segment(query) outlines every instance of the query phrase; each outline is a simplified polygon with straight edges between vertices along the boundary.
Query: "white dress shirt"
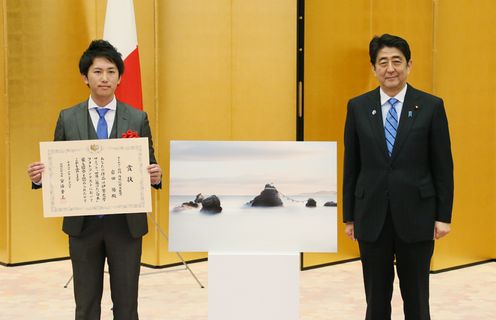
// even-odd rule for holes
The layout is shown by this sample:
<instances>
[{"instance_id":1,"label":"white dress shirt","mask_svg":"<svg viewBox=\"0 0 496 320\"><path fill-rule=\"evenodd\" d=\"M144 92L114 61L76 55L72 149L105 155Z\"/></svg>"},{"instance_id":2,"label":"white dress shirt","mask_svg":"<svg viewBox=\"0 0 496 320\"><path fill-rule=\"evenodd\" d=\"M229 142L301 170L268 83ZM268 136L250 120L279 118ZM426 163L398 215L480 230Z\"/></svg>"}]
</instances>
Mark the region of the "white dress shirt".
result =
<instances>
[{"instance_id":1,"label":"white dress shirt","mask_svg":"<svg viewBox=\"0 0 496 320\"><path fill-rule=\"evenodd\" d=\"M397 112L398 118L398 124L399 126L399 122L403 105L407 89L407 85L405 84L404 88L396 95L394 97L390 97L380 88L381 110L382 111L383 125L385 124L386 118L391 106L388 102L389 98L394 98L398 100L399 101L395 104L395 108Z\"/></svg>"},{"instance_id":2,"label":"white dress shirt","mask_svg":"<svg viewBox=\"0 0 496 320\"><path fill-rule=\"evenodd\" d=\"M101 107L94 102L90 95L88 102L88 108L92 123L95 130L96 131L99 119L99 115L96 109L99 108L106 108L110 110L104 115L105 119L107 123L108 133L107 139L109 137L114 123L116 111L117 102L115 96L113 98L111 102L105 106Z\"/></svg>"}]
</instances>

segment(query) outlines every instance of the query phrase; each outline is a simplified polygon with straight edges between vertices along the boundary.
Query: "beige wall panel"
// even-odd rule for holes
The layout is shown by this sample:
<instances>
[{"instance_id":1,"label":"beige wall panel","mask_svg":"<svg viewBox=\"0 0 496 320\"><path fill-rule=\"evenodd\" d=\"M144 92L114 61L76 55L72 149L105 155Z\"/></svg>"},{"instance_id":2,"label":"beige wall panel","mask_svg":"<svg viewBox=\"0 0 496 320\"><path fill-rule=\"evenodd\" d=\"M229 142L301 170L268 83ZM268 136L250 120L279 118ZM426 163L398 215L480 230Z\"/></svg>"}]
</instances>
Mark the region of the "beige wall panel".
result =
<instances>
[{"instance_id":1,"label":"beige wall panel","mask_svg":"<svg viewBox=\"0 0 496 320\"><path fill-rule=\"evenodd\" d=\"M411 44L413 67L409 82L414 86L445 98L450 125L455 163L455 199L453 233L447 238L437 242L433 265L434 270L495 258L496 231L494 198L496 194L494 149L486 146L495 146L496 132L494 128L496 99L494 73L496 67L491 55L496 48L496 35L491 23L496 4L489 0L479 2L475 5L462 1L426 1L369 1L341 4L337 2L307 1L306 17L305 135L306 139L332 139L334 135L341 139L345 100L341 102L343 110L333 106L333 102L347 99L377 85L370 72L365 74L368 41L372 35L386 33L397 34L406 38ZM355 48L362 53L357 55L361 60L347 72L330 72L326 70L339 70L340 64L335 58L345 48ZM332 34L321 30L332 30L335 34L343 33L351 24L354 34L343 41L331 44ZM312 256L305 254L305 265L333 260L323 255ZM476 113L467 113L466 100L477 107L485 115L481 117ZM349 79L332 80L334 74L350 74ZM334 114L333 118L323 118L321 114ZM356 12L364 14L362 19L358 18ZM459 50L478 47L478 50ZM333 97L332 92L338 92L339 96ZM323 33L327 41L322 41ZM354 251L344 250L348 254ZM345 88L339 87L340 82Z\"/></svg>"},{"instance_id":2,"label":"beige wall panel","mask_svg":"<svg viewBox=\"0 0 496 320\"><path fill-rule=\"evenodd\" d=\"M157 94L156 86L155 31L156 26L155 17L155 0L141 0L139 1L134 1L136 23L140 61L143 99L143 110L147 112L152 132L152 136L155 149L155 155L158 162L162 168L169 166L160 156L160 150L158 146L160 135L158 131L156 94ZM149 216L148 222L149 226L149 232L143 239L142 263L153 265L158 265L158 241L164 241L158 235L154 228L155 224L158 196L167 191L165 189L158 191L152 189L153 211ZM102 27L104 23L104 18L103 16Z\"/></svg>"},{"instance_id":3,"label":"beige wall panel","mask_svg":"<svg viewBox=\"0 0 496 320\"><path fill-rule=\"evenodd\" d=\"M496 33L494 27L494 12L496 12L496 2L489 0L474 1L437 1L435 30L436 48L434 58L435 74L434 93L444 98L450 126L455 168L455 198L453 222L453 232L444 240L437 242L433 266L434 270L495 258L495 234L494 215L496 211L495 198L495 140L496 77L496 61L493 56L496 49Z\"/></svg>"},{"instance_id":4,"label":"beige wall panel","mask_svg":"<svg viewBox=\"0 0 496 320\"><path fill-rule=\"evenodd\" d=\"M94 22L93 5L87 1L46 1L40 2L13 0L7 2L8 67L10 151L10 196L11 258L9 263L14 263L68 256L66 236L61 232L61 219L44 219L42 213L41 190L32 191L26 173L28 163L39 160L39 141L53 141L53 133L59 110L87 98L88 92L79 75L77 63L81 54L92 36L89 26Z\"/></svg>"},{"instance_id":5,"label":"beige wall panel","mask_svg":"<svg viewBox=\"0 0 496 320\"><path fill-rule=\"evenodd\" d=\"M160 122L164 127L163 131L167 150L169 139L230 139L231 73L231 24L231 10L230 1L222 0L204 2L192 0L172 0L159 2L158 44L159 64L158 68L159 86L159 106Z\"/></svg>"},{"instance_id":6,"label":"beige wall panel","mask_svg":"<svg viewBox=\"0 0 496 320\"><path fill-rule=\"evenodd\" d=\"M5 0L0 1L0 137L2 137L0 145L0 232L0 263L7 263L9 260L9 240L10 236L9 219L9 196L10 191L8 181L9 176L8 171L8 150L9 141L8 118L8 110L6 98L7 75L6 74L6 54L5 23L6 23L4 10Z\"/></svg>"},{"instance_id":7,"label":"beige wall panel","mask_svg":"<svg viewBox=\"0 0 496 320\"><path fill-rule=\"evenodd\" d=\"M294 54L295 28L294 22L295 5L292 1L260 2L225 1L170 1L160 2L158 8L158 37L160 62L158 66L159 92L158 120L160 131L160 148L163 158L168 159L169 141L184 139L209 140L294 140L295 61ZM160 194L158 210L162 227L167 230L167 218L168 204L167 192ZM160 242L160 264L178 262L177 257L171 253L166 254L166 243ZM189 259L204 258L205 253L183 255ZM164 177L168 180L168 172Z\"/></svg>"},{"instance_id":8,"label":"beige wall panel","mask_svg":"<svg viewBox=\"0 0 496 320\"><path fill-rule=\"evenodd\" d=\"M296 110L296 2L292 0L254 0L250 1L233 1L232 20L232 140L296 140L295 124ZM262 187L267 182L260 182Z\"/></svg>"},{"instance_id":9,"label":"beige wall panel","mask_svg":"<svg viewBox=\"0 0 496 320\"><path fill-rule=\"evenodd\" d=\"M368 42L370 38L370 9L368 0L348 2L322 0L318 1L306 1L305 22L305 102L305 140L335 140L342 141L346 111L346 104L348 99L369 89L370 65L368 61ZM341 152L342 146L338 146Z\"/></svg>"},{"instance_id":10,"label":"beige wall panel","mask_svg":"<svg viewBox=\"0 0 496 320\"><path fill-rule=\"evenodd\" d=\"M151 127L154 140L155 140L157 133L156 109L157 105L156 96L156 81L155 36L155 11L154 0L141 0L139 1L134 1L135 14L136 22L141 71L142 87L144 111L147 112Z\"/></svg>"},{"instance_id":11,"label":"beige wall panel","mask_svg":"<svg viewBox=\"0 0 496 320\"><path fill-rule=\"evenodd\" d=\"M169 140L231 140L231 70L231 2L227 0L204 1L186 0L169 0L158 2L157 12L158 20L157 40L158 44L158 117L160 139L158 143L165 181L169 181ZM157 215L161 226L168 235L168 185L158 195ZM175 253L168 253L166 241L160 241L159 265L174 263L179 261ZM186 259L194 259L206 257L204 253L184 254Z\"/></svg>"},{"instance_id":12,"label":"beige wall panel","mask_svg":"<svg viewBox=\"0 0 496 320\"><path fill-rule=\"evenodd\" d=\"M433 12L431 0L416 1L412 0L404 1L357 1L349 2L320 0L322 1L306 1L305 50L305 140L338 140L338 169L339 203L342 199L341 188L342 179L343 135L347 101L351 98L379 86L372 73L368 53L368 45L372 36L387 33L399 35L408 40L411 48L414 65L409 81L412 85L424 90L432 91L432 38ZM304 254L304 266L309 266L354 258L358 257L358 248L344 234L341 222L338 227L338 241L339 245L337 254ZM343 214L339 206L339 223Z\"/></svg>"},{"instance_id":13,"label":"beige wall panel","mask_svg":"<svg viewBox=\"0 0 496 320\"><path fill-rule=\"evenodd\" d=\"M433 56L433 0L405 0L401 1L393 0L372 0L371 15L372 19L370 40L373 36L388 33L400 36L406 39L409 43L412 54L411 58L413 63L411 72L408 81L415 87L425 91L432 92L432 84L433 74L432 70ZM372 87L376 87L378 84L375 78L372 77ZM365 46L368 51L368 41Z\"/></svg>"},{"instance_id":14,"label":"beige wall panel","mask_svg":"<svg viewBox=\"0 0 496 320\"><path fill-rule=\"evenodd\" d=\"M342 220L342 177L343 135L347 101L352 97L370 89L371 70L368 60L368 43L370 39L370 1L336 1L321 0L317 1L306 1L305 22L305 88L304 96L305 110L305 130L304 134L305 140L338 141L338 252L331 254L313 254L305 253L303 265L306 267L354 258L358 257L357 245L344 235Z\"/></svg>"}]
</instances>

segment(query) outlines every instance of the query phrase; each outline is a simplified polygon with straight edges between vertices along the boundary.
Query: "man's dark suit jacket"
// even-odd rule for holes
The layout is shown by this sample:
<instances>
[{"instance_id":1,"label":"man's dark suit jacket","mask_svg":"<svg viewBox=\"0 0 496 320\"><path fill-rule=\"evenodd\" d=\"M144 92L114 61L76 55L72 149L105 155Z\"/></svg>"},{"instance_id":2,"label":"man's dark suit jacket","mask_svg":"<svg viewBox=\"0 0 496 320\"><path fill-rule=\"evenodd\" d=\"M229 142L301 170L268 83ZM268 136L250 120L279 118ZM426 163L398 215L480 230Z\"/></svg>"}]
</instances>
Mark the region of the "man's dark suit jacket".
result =
<instances>
[{"instance_id":1,"label":"man's dark suit jacket","mask_svg":"<svg viewBox=\"0 0 496 320\"><path fill-rule=\"evenodd\" d=\"M453 195L453 165L447 120L442 99L408 86L399 122L396 139L391 157L388 154L385 138L379 88L349 100L344 138L345 142L343 197L343 222L354 222L355 238L364 241L375 241L379 235L386 217L389 204L395 229L402 239L409 243L433 239L435 221L451 222Z\"/></svg>"},{"instance_id":2,"label":"man's dark suit jacket","mask_svg":"<svg viewBox=\"0 0 496 320\"><path fill-rule=\"evenodd\" d=\"M61 111L57 123L54 136L54 141L84 140L98 139L88 111L88 100L69 108ZM114 123L111 130L110 138L118 138L129 129L137 132L140 137L149 137L149 146L150 164L157 164L154 154L153 144L147 114L117 100L117 105ZM126 214L127 223L132 237L137 238L145 235L148 231L146 213L136 213L132 214ZM84 220L84 216L78 216L76 217L65 217L63 221L63 231L70 236L79 236L83 228ZM160 185L153 187L160 188Z\"/></svg>"}]
</instances>

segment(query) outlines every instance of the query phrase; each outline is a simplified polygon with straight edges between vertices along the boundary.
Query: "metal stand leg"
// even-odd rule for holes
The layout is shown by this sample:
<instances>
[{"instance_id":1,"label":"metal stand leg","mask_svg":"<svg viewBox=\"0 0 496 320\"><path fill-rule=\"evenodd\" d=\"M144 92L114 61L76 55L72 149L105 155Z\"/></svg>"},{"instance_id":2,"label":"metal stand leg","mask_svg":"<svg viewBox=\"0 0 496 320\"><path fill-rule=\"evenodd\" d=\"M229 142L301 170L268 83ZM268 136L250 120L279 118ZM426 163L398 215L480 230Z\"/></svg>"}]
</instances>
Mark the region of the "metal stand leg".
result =
<instances>
[{"instance_id":1,"label":"metal stand leg","mask_svg":"<svg viewBox=\"0 0 496 320\"><path fill-rule=\"evenodd\" d=\"M196 281L201 288L205 288L190 268L179 252L176 252L176 254L179 258L185 267L190 273ZM150 213L148 213L148 214L155 225L160 234L168 241L169 241L168 237L163 230L159 225L156 220L152 217Z\"/></svg>"},{"instance_id":2,"label":"metal stand leg","mask_svg":"<svg viewBox=\"0 0 496 320\"><path fill-rule=\"evenodd\" d=\"M189 266L178 251L176 254L179 258L184 266L188 270L200 287L200 288L204 288L203 284L202 284L194 273L189 267ZM168 237L160 226L154 218L150 213L146 214L151 217L150 218L161 235L168 241ZM73 279L73 275L72 274L64 286L64 288L67 288L70 283Z\"/></svg>"},{"instance_id":3,"label":"metal stand leg","mask_svg":"<svg viewBox=\"0 0 496 320\"><path fill-rule=\"evenodd\" d=\"M73 275L72 274L64 286L64 288L67 288L70 283L73 279Z\"/></svg>"}]
</instances>

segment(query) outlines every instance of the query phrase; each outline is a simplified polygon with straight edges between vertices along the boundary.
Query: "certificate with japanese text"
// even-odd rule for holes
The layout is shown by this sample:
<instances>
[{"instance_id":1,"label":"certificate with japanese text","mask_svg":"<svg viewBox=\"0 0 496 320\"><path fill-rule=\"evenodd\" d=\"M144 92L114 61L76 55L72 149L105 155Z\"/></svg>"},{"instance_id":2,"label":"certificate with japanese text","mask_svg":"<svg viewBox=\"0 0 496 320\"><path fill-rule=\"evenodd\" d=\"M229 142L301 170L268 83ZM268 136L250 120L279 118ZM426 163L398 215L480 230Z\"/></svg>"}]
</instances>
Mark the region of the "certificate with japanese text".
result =
<instances>
[{"instance_id":1,"label":"certificate with japanese text","mask_svg":"<svg viewBox=\"0 0 496 320\"><path fill-rule=\"evenodd\" d=\"M45 169L42 179L44 217L95 215L122 213L151 212L152 211L150 178L147 169L149 159L148 138L129 138L127 139L111 139L49 142L40 142L41 161L45 164Z\"/></svg>"}]
</instances>

